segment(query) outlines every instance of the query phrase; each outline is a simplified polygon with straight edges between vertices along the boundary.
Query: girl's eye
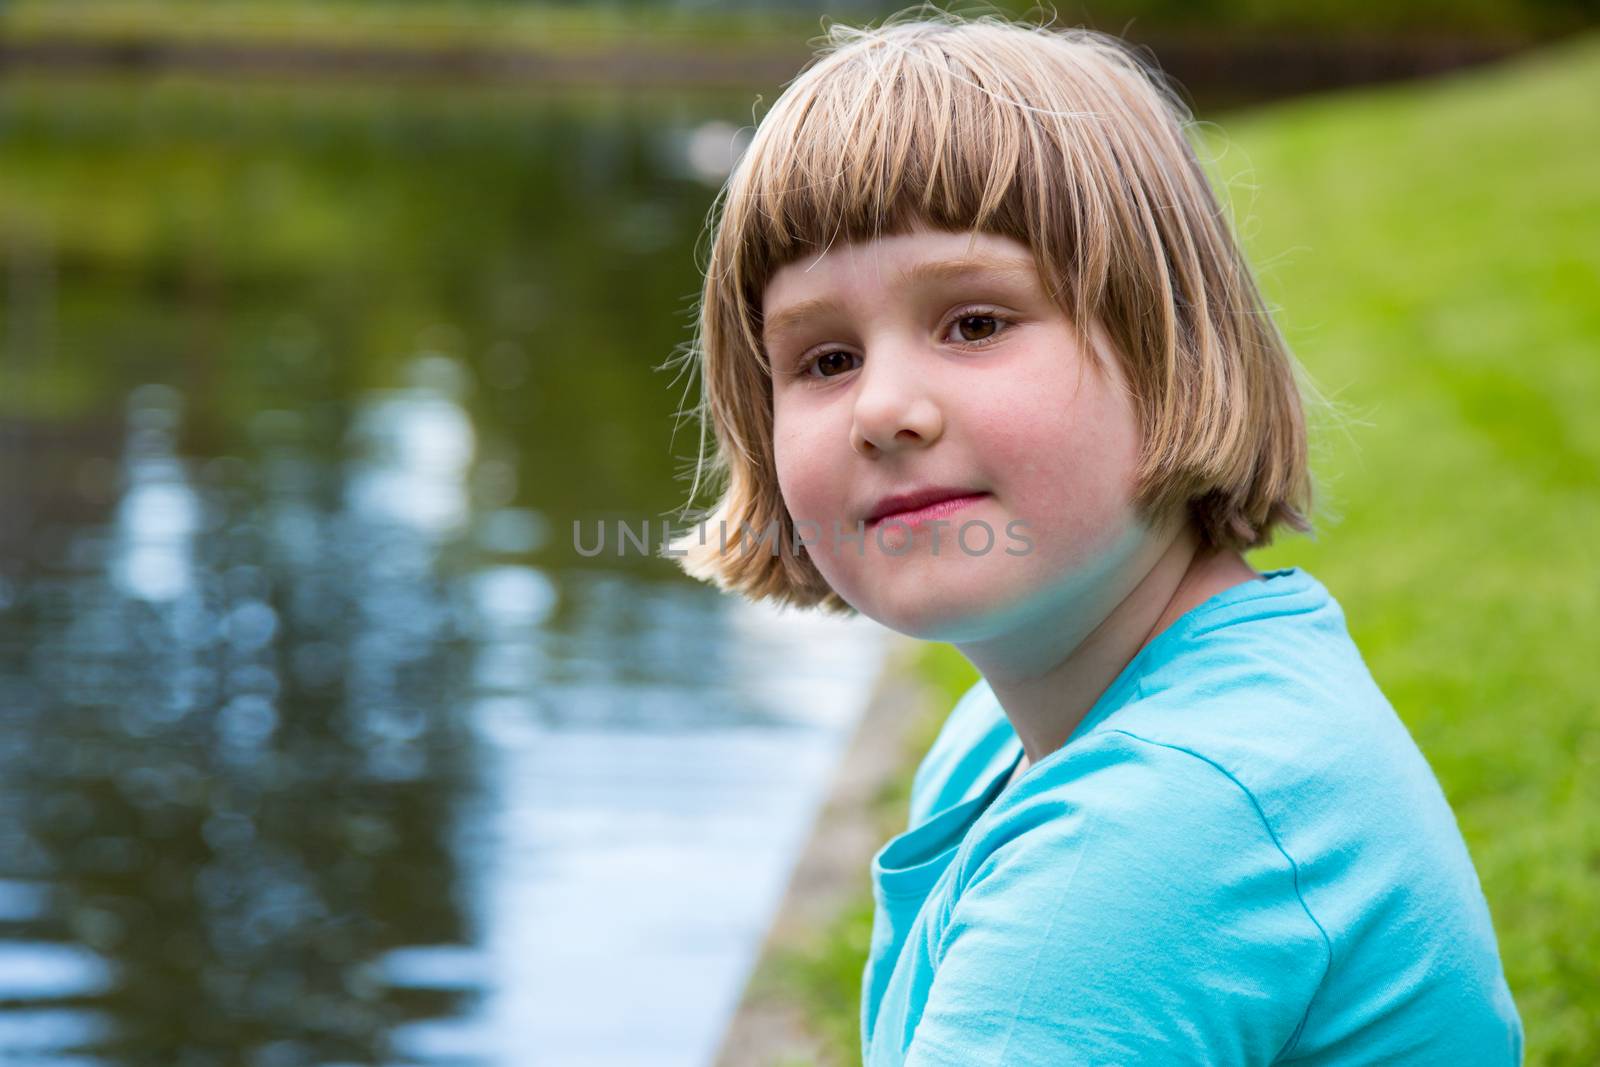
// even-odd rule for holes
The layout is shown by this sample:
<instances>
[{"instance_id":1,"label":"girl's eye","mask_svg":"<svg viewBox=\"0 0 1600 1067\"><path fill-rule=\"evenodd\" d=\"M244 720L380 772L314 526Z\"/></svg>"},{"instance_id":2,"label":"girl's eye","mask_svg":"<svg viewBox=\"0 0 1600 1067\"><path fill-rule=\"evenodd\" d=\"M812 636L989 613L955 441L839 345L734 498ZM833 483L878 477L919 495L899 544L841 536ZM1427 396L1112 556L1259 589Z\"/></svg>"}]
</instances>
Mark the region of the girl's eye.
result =
<instances>
[{"instance_id":1,"label":"girl's eye","mask_svg":"<svg viewBox=\"0 0 1600 1067\"><path fill-rule=\"evenodd\" d=\"M816 368L820 372L812 376L819 377L831 377L836 375L830 372L830 368L835 369L842 373L850 368L846 364L851 357L850 353L838 350L822 352L802 368L801 374L809 374L812 368Z\"/></svg>"},{"instance_id":2,"label":"girl's eye","mask_svg":"<svg viewBox=\"0 0 1600 1067\"><path fill-rule=\"evenodd\" d=\"M990 310L973 308L963 312L951 323L951 329L960 335L957 341L971 347L980 347L993 342L1005 322ZM822 378L834 377L851 369L849 362L854 354L841 350L827 350L802 363L795 373L799 377Z\"/></svg>"},{"instance_id":3,"label":"girl's eye","mask_svg":"<svg viewBox=\"0 0 1600 1067\"><path fill-rule=\"evenodd\" d=\"M975 328L980 331L981 336L964 338L971 344L981 344L992 339L999 326L1001 320L991 314L966 313L956 320L953 325L960 332L964 334L969 325L975 323L980 324ZM989 324L987 332L984 332L984 324Z\"/></svg>"}]
</instances>

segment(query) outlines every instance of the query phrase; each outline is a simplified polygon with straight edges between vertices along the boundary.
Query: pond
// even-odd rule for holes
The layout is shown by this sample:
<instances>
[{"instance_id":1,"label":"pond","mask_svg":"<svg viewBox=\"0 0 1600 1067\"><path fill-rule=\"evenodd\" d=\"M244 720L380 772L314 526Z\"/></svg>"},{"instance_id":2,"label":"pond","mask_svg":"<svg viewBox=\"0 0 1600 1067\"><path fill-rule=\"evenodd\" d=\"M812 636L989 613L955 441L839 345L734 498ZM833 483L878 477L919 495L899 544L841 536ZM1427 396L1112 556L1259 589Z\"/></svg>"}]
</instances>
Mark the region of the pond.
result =
<instances>
[{"instance_id":1,"label":"pond","mask_svg":"<svg viewBox=\"0 0 1600 1067\"><path fill-rule=\"evenodd\" d=\"M575 550L602 523L660 526L683 501L697 438L687 379L662 367L690 336L702 224L750 117L750 95L577 93L12 78L0 98L0 494L0 1061L43 1064L696 1064L709 1062L838 756L878 670L886 634L872 623L758 609L687 579L648 553Z\"/></svg>"}]
</instances>

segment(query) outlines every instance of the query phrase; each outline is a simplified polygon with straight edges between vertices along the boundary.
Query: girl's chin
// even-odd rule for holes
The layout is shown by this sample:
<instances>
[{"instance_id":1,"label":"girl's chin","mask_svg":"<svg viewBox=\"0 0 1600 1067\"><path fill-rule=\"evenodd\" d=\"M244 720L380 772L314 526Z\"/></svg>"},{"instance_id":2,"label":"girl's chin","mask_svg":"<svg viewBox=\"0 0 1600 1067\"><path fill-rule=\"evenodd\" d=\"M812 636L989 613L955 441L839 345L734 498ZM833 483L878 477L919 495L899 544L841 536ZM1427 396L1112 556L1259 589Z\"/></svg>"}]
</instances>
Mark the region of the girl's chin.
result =
<instances>
[{"instance_id":1,"label":"girl's chin","mask_svg":"<svg viewBox=\"0 0 1600 1067\"><path fill-rule=\"evenodd\" d=\"M1010 601L1004 586L992 578L981 581L970 575L940 581L929 575L907 575L896 581L868 580L857 584L857 596L849 601L860 613L899 633L922 640L951 641L970 632L975 624Z\"/></svg>"}]
</instances>

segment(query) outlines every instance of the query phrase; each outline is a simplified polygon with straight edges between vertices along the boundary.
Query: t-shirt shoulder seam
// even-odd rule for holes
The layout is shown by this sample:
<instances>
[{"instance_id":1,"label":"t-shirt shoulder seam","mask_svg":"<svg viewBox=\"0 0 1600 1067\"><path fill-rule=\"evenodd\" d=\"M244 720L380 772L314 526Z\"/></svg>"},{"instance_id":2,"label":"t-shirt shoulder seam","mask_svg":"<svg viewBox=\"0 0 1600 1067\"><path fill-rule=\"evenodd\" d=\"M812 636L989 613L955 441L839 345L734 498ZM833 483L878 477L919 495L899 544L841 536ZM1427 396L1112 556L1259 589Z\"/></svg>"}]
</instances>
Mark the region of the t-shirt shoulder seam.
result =
<instances>
[{"instance_id":1,"label":"t-shirt shoulder seam","mask_svg":"<svg viewBox=\"0 0 1600 1067\"><path fill-rule=\"evenodd\" d=\"M1208 757L1187 747L1151 739L1121 728L1107 727L1097 732L1104 734L1119 734L1133 741L1185 754L1210 767L1229 781L1246 797L1276 849L1289 865L1296 898L1307 917L1317 929L1323 944L1325 955L1324 973L1318 984L1318 990L1325 983L1332 964L1332 951L1331 940L1324 926L1315 916L1301 891L1299 865L1284 846L1252 791L1227 769ZM1284 1056L1292 1052L1305 1028L1315 995L1313 991L1299 1023L1275 1058Z\"/></svg>"},{"instance_id":2,"label":"t-shirt shoulder seam","mask_svg":"<svg viewBox=\"0 0 1600 1067\"><path fill-rule=\"evenodd\" d=\"M1267 605L1262 603L1305 595L1307 590L1300 588L1283 590L1262 592L1243 600L1226 602L1199 610L1191 617L1187 632L1189 636L1202 636L1214 630L1230 624L1262 618L1298 615L1317 611L1327 603L1325 597L1298 607L1285 608L1281 605ZM1247 611L1240 617L1218 619L1219 615L1232 609L1249 608L1260 605L1263 611Z\"/></svg>"}]
</instances>

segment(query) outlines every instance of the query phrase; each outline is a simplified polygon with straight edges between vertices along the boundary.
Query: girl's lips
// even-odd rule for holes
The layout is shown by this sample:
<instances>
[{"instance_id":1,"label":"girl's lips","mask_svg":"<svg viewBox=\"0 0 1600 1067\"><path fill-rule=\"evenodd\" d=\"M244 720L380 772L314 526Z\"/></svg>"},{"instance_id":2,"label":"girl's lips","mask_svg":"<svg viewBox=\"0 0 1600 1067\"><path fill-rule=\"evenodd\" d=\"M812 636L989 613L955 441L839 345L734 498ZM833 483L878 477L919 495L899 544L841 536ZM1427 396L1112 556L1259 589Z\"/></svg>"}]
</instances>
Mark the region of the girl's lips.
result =
<instances>
[{"instance_id":1,"label":"girl's lips","mask_svg":"<svg viewBox=\"0 0 1600 1067\"><path fill-rule=\"evenodd\" d=\"M869 523L867 529L874 529L883 522L893 521L913 528L929 521L943 518L989 496L989 493L979 493L945 499L913 510L886 515Z\"/></svg>"}]
</instances>

